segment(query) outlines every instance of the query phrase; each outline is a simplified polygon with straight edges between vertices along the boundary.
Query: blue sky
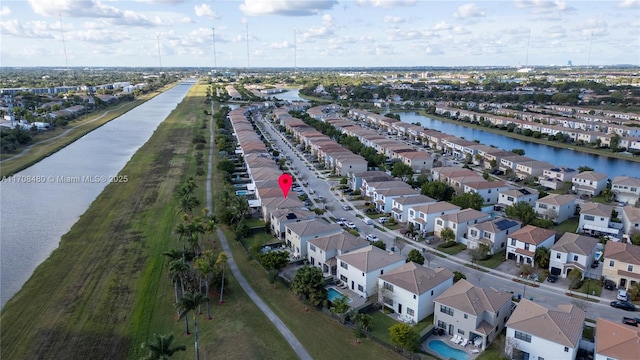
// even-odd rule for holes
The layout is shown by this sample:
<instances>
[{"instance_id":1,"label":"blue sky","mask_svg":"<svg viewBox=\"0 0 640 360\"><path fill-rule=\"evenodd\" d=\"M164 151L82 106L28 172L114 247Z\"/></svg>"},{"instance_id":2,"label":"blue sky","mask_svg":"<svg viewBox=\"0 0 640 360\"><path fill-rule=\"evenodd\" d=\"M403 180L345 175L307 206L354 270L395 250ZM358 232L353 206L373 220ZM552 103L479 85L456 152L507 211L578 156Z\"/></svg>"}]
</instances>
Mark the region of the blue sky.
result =
<instances>
[{"instance_id":1,"label":"blue sky","mask_svg":"<svg viewBox=\"0 0 640 360\"><path fill-rule=\"evenodd\" d=\"M65 55L69 66L157 66L161 66L229 67L332 67L497 65L501 66L566 65L569 60L575 65L640 64L640 0L592 1L545 0L478 1L374 0L276 0L199 1L181 0L3 0L0 6L0 66L65 66ZM157 56L159 35L161 56Z\"/></svg>"}]
</instances>

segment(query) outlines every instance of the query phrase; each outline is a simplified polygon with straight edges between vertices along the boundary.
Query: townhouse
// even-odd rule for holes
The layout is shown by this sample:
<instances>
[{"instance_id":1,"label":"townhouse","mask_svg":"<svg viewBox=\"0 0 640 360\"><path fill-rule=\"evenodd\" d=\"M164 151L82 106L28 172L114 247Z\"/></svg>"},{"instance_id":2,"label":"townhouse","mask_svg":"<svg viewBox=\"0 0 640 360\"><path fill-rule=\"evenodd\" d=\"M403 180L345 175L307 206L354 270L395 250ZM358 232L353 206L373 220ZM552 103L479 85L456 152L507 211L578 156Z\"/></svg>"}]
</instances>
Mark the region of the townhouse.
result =
<instances>
[{"instance_id":1,"label":"townhouse","mask_svg":"<svg viewBox=\"0 0 640 360\"><path fill-rule=\"evenodd\" d=\"M596 251L597 251L599 242L597 238L567 232L551 247L550 255L549 270L551 274L566 278L569 273L574 270L579 270L585 277L585 270L589 269L594 260Z\"/></svg>"},{"instance_id":2,"label":"townhouse","mask_svg":"<svg viewBox=\"0 0 640 360\"><path fill-rule=\"evenodd\" d=\"M542 175L538 177L540 185L550 188L555 190L563 187L565 182L571 182L574 176L578 174L578 172L576 169L565 167L554 167L550 169L544 169Z\"/></svg>"},{"instance_id":3,"label":"townhouse","mask_svg":"<svg viewBox=\"0 0 640 360\"><path fill-rule=\"evenodd\" d=\"M349 176L348 184L350 189L354 191L361 189L362 190L366 188L366 185L363 188L363 182L366 184L366 182L371 182L390 181L394 178L382 171L364 171L366 172L354 173Z\"/></svg>"},{"instance_id":4,"label":"townhouse","mask_svg":"<svg viewBox=\"0 0 640 360\"><path fill-rule=\"evenodd\" d=\"M615 322L601 318L596 318L596 325L595 348L595 355L594 360L634 360L635 355L640 354L640 328L627 325L620 322Z\"/></svg>"},{"instance_id":5,"label":"townhouse","mask_svg":"<svg viewBox=\"0 0 640 360\"><path fill-rule=\"evenodd\" d=\"M484 200L484 204L494 204L498 203L500 192L508 190L509 188L504 181L490 181L482 180L484 181L472 182L467 182L462 185L464 193L476 193L480 195Z\"/></svg>"},{"instance_id":6,"label":"townhouse","mask_svg":"<svg viewBox=\"0 0 640 360\"><path fill-rule=\"evenodd\" d=\"M583 310L572 304L563 304L556 307L540 304L523 298L514 311L507 323L505 351L514 359L538 359L575 360L577 354L586 316Z\"/></svg>"},{"instance_id":7,"label":"townhouse","mask_svg":"<svg viewBox=\"0 0 640 360\"><path fill-rule=\"evenodd\" d=\"M624 176L615 176L612 181L612 185L611 189L616 198L617 201L627 204L636 204L640 198L640 178L636 177Z\"/></svg>"},{"instance_id":8,"label":"townhouse","mask_svg":"<svg viewBox=\"0 0 640 360\"><path fill-rule=\"evenodd\" d=\"M354 292L362 297L368 297L376 293L379 276L383 275L405 264L405 257L399 254L386 251L374 246L371 245L337 256L337 276L340 281L346 284Z\"/></svg>"},{"instance_id":9,"label":"townhouse","mask_svg":"<svg viewBox=\"0 0 640 360\"><path fill-rule=\"evenodd\" d=\"M560 223L566 220L575 214L576 206L576 198L572 195L549 194L543 198L536 200L534 208L535 212L545 219L553 220L556 223Z\"/></svg>"},{"instance_id":10,"label":"townhouse","mask_svg":"<svg viewBox=\"0 0 640 360\"><path fill-rule=\"evenodd\" d=\"M385 181L377 181L371 182L363 179L361 189L364 196L370 197L375 200L374 198L376 193L380 192L381 190L392 189L408 189L413 190L413 188L408 184L402 181L397 180Z\"/></svg>"},{"instance_id":11,"label":"townhouse","mask_svg":"<svg viewBox=\"0 0 640 360\"><path fill-rule=\"evenodd\" d=\"M405 264L382 275L378 279L378 301L385 307L405 318L409 318L415 324L434 313L434 299L440 295L447 289L453 285L453 279L454 275L450 270L443 268L430 269L422 265L411 262Z\"/></svg>"},{"instance_id":12,"label":"townhouse","mask_svg":"<svg viewBox=\"0 0 640 360\"><path fill-rule=\"evenodd\" d=\"M434 231L435 223L435 218L442 215L454 213L460 211L460 207L444 201L434 203L409 207L408 216L408 222L413 224L414 228L420 231L424 234Z\"/></svg>"},{"instance_id":13,"label":"townhouse","mask_svg":"<svg viewBox=\"0 0 640 360\"><path fill-rule=\"evenodd\" d=\"M513 260L518 264L528 264L532 266L535 265L534 260L535 252L538 247L542 247L551 248L555 242L556 235L555 231L541 228L531 225L527 225L508 236L506 256L506 260Z\"/></svg>"},{"instance_id":14,"label":"townhouse","mask_svg":"<svg viewBox=\"0 0 640 360\"><path fill-rule=\"evenodd\" d=\"M488 253L492 255L506 248L506 246L508 235L513 233L521 228L521 223L510 219L506 219L498 216L497 218L477 224L469 225L467 232L467 245L469 249L476 249L482 244L488 246Z\"/></svg>"},{"instance_id":15,"label":"townhouse","mask_svg":"<svg viewBox=\"0 0 640 360\"><path fill-rule=\"evenodd\" d=\"M572 190L579 195L597 196L606 188L608 180L608 176L606 174L600 173L593 171L585 171L572 177L572 181L573 185Z\"/></svg>"},{"instance_id":16,"label":"townhouse","mask_svg":"<svg viewBox=\"0 0 640 360\"><path fill-rule=\"evenodd\" d=\"M285 240L286 246L290 248L293 255L300 257L307 257L307 241L322 236L341 233L343 231L341 227L334 223L328 223L327 221L320 219L309 220L296 222L285 224Z\"/></svg>"},{"instance_id":17,"label":"townhouse","mask_svg":"<svg viewBox=\"0 0 640 360\"><path fill-rule=\"evenodd\" d=\"M351 234L345 231L339 233L315 238L308 241L307 258L311 266L315 266L320 268L324 274L336 276L337 272L337 261L336 257L347 253L370 245L369 241Z\"/></svg>"},{"instance_id":18,"label":"townhouse","mask_svg":"<svg viewBox=\"0 0 640 360\"><path fill-rule=\"evenodd\" d=\"M531 205L533 209L536 199L538 199L539 193L536 189L522 188L519 189L510 189L504 190L499 192L498 204L506 206L512 206L519 202L525 202Z\"/></svg>"},{"instance_id":19,"label":"townhouse","mask_svg":"<svg viewBox=\"0 0 640 360\"><path fill-rule=\"evenodd\" d=\"M436 200L424 195L419 194L415 196L404 196L396 197L392 198L392 204L391 213L394 218L399 222L406 223L408 220L408 215L410 207L436 203Z\"/></svg>"},{"instance_id":20,"label":"townhouse","mask_svg":"<svg viewBox=\"0 0 640 360\"><path fill-rule=\"evenodd\" d=\"M632 233L640 231L640 209L635 207L631 205L627 205L622 208L621 214L621 218L623 226L623 231L625 234L630 236Z\"/></svg>"},{"instance_id":21,"label":"townhouse","mask_svg":"<svg viewBox=\"0 0 640 360\"><path fill-rule=\"evenodd\" d=\"M640 282L640 246L619 242L609 241L605 244L604 253L604 264L602 274L606 280L610 280L616 283L618 288L628 290L631 285Z\"/></svg>"},{"instance_id":22,"label":"townhouse","mask_svg":"<svg viewBox=\"0 0 640 360\"><path fill-rule=\"evenodd\" d=\"M285 240L285 226L290 223L303 221L317 218L315 212L300 209L299 207L294 209L274 209L270 211L269 222L272 234L280 240Z\"/></svg>"},{"instance_id":23,"label":"townhouse","mask_svg":"<svg viewBox=\"0 0 640 360\"><path fill-rule=\"evenodd\" d=\"M544 170L553 168L555 166L552 164L547 162L530 159L531 160L519 161L516 163L515 172L516 177L522 179L526 179L532 177L538 177L543 175Z\"/></svg>"},{"instance_id":24,"label":"townhouse","mask_svg":"<svg viewBox=\"0 0 640 360\"><path fill-rule=\"evenodd\" d=\"M458 335L480 345L483 350L501 333L511 313L512 295L507 292L499 291L492 288L488 289L475 286L463 279L455 283L434 300L434 326L443 329L450 335Z\"/></svg>"},{"instance_id":25,"label":"townhouse","mask_svg":"<svg viewBox=\"0 0 640 360\"><path fill-rule=\"evenodd\" d=\"M437 216L435 218L434 234L441 237L441 232L446 228L453 230L455 237L455 241L459 242L467 246L467 231L469 226L489 220L491 217L490 215L474 209L465 209L458 212Z\"/></svg>"},{"instance_id":26,"label":"townhouse","mask_svg":"<svg viewBox=\"0 0 640 360\"><path fill-rule=\"evenodd\" d=\"M417 191L410 187L403 187L401 188L379 188L374 191L372 198L378 211L386 213L391 213L393 206L393 200L397 198L404 197L415 197L421 194Z\"/></svg>"},{"instance_id":27,"label":"townhouse","mask_svg":"<svg viewBox=\"0 0 640 360\"><path fill-rule=\"evenodd\" d=\"M577 231L595 237L604 236L610 239L620 240L622 233L623 223L618 220L618 222L612 222L612 214L614 214L614 207L600 203L586 202L581 205L579 225Z\"/></svg>"}]
</instances>

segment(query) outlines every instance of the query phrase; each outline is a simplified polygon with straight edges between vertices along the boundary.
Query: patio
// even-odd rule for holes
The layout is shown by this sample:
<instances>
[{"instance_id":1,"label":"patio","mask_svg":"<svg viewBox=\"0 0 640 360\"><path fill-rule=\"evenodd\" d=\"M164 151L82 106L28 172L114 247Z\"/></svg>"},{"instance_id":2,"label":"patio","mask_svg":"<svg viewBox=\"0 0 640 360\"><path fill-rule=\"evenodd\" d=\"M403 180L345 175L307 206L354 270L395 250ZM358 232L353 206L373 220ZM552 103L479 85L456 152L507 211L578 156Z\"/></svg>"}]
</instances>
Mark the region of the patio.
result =
<instances>
[{"instance_id":1,"label":"patio","mask_svg":"<svg viewBox=\"0 0 640 360\"><path fill-rule=\"evenodd\" d=\"M332 288L339 292L348 297L352 300L348 305L353 309L359 308L367 302L367 298L362 297L349 289L350 288L337 284L333 285L327 287L327 289Z\"/></svg>"}]
</instances>

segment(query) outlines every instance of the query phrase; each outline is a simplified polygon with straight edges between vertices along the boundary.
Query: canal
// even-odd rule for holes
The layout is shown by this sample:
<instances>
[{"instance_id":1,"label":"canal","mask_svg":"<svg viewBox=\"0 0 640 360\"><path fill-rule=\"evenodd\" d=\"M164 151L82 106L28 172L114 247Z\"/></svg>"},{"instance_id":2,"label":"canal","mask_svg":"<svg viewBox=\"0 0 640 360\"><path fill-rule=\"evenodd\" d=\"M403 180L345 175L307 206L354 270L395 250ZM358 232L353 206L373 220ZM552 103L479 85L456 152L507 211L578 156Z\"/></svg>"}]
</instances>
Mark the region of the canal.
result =
<instances>
[{"instance_id":1,"label":"canal","mask_svg":"<svg viewBox=\"0 0 640 360\"><path fill-rule=\"evenodd\" d=\"M38 265L44 261L58 246L61 238L87 209L94 200L110 182L127 181L125 177L117 177L118 173L141 146L150 138L157 127L184 98L195 81L190 81L179 84L84 136L63 149L0 183L0 239L0 304L1 308L23 286Z\"/></svg>"},{"instance_id":2,"label":"canal","mask_svg":"<svg viewBox=\"0 0 640 360\"><path fill-rule=\"evenodd\" d=\"M588 166L599 172L607 174L611 179L616 176L623 175L639 176L640 172L640 164L636 162L591 154L529 142L490 132L443 121L424 116L414 112L399 112L402 122L413 123L419 123L426 128L438 130L444 133L464 138L471 141L478 140L481 144L492 145L501 149L510 150L516 148L524 149L526 156L539 160L548 162L555 165L576 168L580 166Z\"/></svg>"}]
</instances>

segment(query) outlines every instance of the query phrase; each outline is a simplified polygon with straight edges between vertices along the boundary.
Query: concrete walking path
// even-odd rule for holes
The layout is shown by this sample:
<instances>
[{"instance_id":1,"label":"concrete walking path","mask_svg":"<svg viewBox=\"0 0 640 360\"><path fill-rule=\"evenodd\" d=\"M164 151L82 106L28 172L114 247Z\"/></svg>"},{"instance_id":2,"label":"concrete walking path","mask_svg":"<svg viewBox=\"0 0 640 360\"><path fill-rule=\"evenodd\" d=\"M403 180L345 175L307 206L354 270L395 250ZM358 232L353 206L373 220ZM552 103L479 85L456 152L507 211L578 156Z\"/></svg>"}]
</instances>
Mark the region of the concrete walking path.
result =
<instances>
[{"instance_id":1,"label":"concrete walking path","mask_svg":"<svg viewBox=\"0 0 640 360\"><path fill-rule=\"evenodd\" d=\"M228 259L227 263L237 281L250 298L275 326L296 353L301 360L313 360L311 356L295 336L282 321L255 292L241 273L233 258L232 253L224 233L218 228L217 232L221 245L226 254ZM211 188L213 165L214 137L213 125L213 117L212 115L210 126L209 156L206 187L206 197L207 207L211 213L213 206Z\"/></svg>"}]
</instances>

